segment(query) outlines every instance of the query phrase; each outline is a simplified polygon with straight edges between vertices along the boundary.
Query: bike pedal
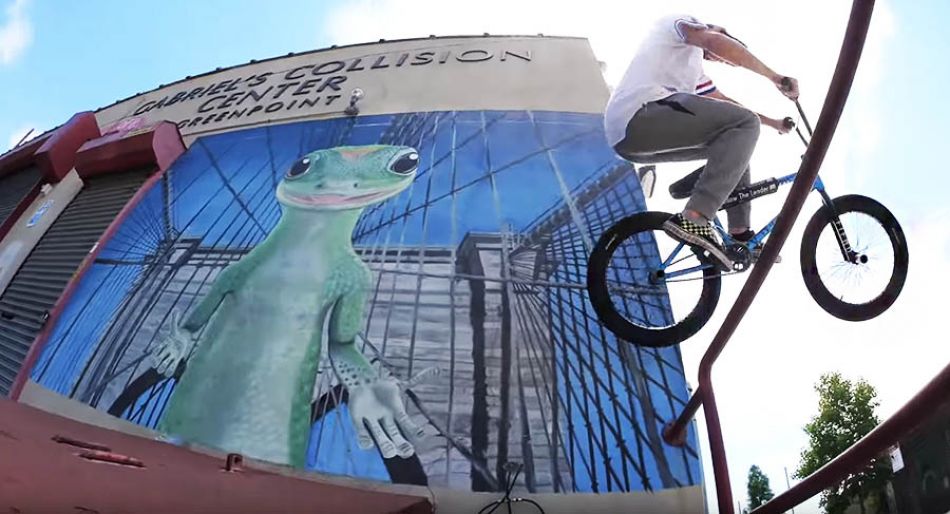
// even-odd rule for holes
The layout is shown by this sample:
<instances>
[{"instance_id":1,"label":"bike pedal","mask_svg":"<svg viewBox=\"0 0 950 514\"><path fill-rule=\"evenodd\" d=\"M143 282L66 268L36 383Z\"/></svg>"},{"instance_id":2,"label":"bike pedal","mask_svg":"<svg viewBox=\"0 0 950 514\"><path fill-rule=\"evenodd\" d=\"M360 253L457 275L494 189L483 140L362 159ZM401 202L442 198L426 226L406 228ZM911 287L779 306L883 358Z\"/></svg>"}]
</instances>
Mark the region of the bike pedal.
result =
<instances>
[{"instance_id":1,"label":"bike pedal","mask_svg":"<svg viewBox=\"0 0 950 514\"><path fill-rule=\"evenodd\" d=\"M691 247L692 250L702 264L710 266L721 273L726 274L733 273L734 269L724 267L713 257L707 251L697 247Z\"/></svg>"}]
</instances>

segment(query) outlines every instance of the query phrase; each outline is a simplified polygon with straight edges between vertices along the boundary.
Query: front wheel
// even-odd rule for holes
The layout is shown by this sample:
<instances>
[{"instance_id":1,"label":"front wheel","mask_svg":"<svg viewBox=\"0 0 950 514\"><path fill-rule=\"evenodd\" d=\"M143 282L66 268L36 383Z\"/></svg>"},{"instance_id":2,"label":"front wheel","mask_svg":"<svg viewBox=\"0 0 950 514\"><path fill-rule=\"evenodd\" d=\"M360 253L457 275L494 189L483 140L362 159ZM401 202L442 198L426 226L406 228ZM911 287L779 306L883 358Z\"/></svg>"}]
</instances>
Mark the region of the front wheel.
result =
<instances>
[{"instance_id":1,"label":"front wheel","mask_svg":"<svg viewBox=\"0 0 950 514\"><path fill-rule=\"evenodd\" d=\"M873 199L857 195L846 195L832 200L834 209L824 206L815 213L806 227L803 235L800 258L804 282L813 299L827 312L840 319L850 321L864 321L880 315L895 302L901 291L906 278L909 258L906 239L898 222L888 209ZM841 241L848 243L843 248Z\"/></svg>"},{"instance_id":2,"label":"front wheel","mask_svg":"<svg viewBox=\"0 0 950 514\"><path fill-rule=\"evenodd\" d=\"M588 264L587 287L591 303L603 325L620 339L638 345L652 347L670 346L685 340L700 330L712 315L718 301L720 290L720 274L714 265L700 259L692 249L677 242L664 233L662 226L671 214L659 212L642 212L621 220L604 232L593 250Z\"/></svg>"}]
</instances>

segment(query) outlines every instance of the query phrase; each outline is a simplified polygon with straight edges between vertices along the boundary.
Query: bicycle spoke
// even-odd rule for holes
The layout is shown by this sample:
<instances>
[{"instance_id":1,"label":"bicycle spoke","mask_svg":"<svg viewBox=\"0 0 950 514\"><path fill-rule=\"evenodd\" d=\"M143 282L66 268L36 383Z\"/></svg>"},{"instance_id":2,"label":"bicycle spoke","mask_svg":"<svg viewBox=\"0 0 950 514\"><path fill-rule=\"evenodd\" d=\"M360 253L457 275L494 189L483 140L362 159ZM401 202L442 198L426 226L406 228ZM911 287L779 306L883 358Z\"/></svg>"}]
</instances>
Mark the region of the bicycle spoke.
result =
<instances>
[{"instance_id":1,"label":"bicycle spoke","mask_svg":"<svg viewBox=\"0 0 950 514\"><path fill-rule=\"evenodd\" d=\"M864 213L855 211L840 214L840 220L855 256L863 262L852 262L843 260L831 224L827 225L820 235L816 252L816 266L821 280L832 295L842 302L853 304L860 304L870 302L884 290L892 273L894 264L892 248L886 230L872 217Z\"/></svg>"},{"instance_id":2,"label":"bicycle spoke","mask_svg":"<svg viewBox=\"0 0 950 514\"><path fill-rule=\"evenodd\" d=\"M667 270L668 269L672 268L675 264L679 263L691 258L696 258L698 261L698 258L694 255L696 254L689 253L691 254L681 258L674 261L667 266Z\"/></svg>"},{"instance_id":3,"label":"bicycle spoke","mask_svg":"<svg viewBox=\"0 0 950 514\"><path fill-rule=\"evenodd\" d=\"M608 292L615 311L632 323L648 328L662 328L674 325L693 311L703 288L704 273L702 268L703 262L690 248L676 243L660 230L638 233L624 240L614 251L605 277ZM665 276L671 274L684 273L671 278Z\"/></svg>"}]
</instances>

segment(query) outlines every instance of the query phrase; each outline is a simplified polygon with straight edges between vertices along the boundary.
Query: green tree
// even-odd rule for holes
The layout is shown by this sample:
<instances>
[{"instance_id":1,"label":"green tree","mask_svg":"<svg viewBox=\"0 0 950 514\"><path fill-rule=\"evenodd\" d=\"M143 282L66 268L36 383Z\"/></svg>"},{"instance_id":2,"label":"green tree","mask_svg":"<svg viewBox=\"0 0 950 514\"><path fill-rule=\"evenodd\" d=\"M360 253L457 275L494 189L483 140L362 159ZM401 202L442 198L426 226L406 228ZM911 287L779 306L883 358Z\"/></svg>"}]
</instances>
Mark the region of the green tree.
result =
<instances>
[{"instance_id":1,"label":"green tree","mask_svg":"<svg viewBox=\"0 0 950 514\"><path fill-rule=\"evenodd\" d=\"M808 447L802 452L799 466L795 473L796 478L804 478L819 469L875 428L880 422L874 410L879 406L876 390L864 380L852 381L845 379L838 373L824 374L814 388L819 393L819 412L804 428L809 440ZM821 505L828 514L841 514L852 504L859 503L864 513L866 503L870 503L872 512L887 512L886 485L892 474L889 461L884 458L873 461L864 471L850 476L822 493Z\"/></svg>"},{"instance_id":2,"label":"green tree","mask_svg":"<svg viewBox=\"0 0 950 514\"><path fill-rule=\"evenodd\" d=\"M747 484L747 493L749 500L748 506L749 510L757 508L773 498L774 494L771 489L768 478L757 465L752 465L748 473Z\"/></svg>"}]
</instances>

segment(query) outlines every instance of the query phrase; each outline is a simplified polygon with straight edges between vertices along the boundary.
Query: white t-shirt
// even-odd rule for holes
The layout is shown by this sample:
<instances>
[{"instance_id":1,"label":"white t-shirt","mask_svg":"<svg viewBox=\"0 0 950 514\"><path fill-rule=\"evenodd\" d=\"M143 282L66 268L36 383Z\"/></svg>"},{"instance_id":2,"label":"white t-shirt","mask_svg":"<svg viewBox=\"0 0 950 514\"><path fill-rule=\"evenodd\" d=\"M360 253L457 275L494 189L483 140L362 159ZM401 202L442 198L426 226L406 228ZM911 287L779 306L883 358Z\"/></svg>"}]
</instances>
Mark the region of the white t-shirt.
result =
<instances>
[{"instance_id":1,"label":"white t-shirt","mask_svg":"<svg viewBox=\"0 0 950 514\"><path fill-rule=\"evenodd\" d=\"M683 24L701 28L707 27L693 16L672 15L661 18L657 21L642 43L608 102L605 113L605 129L608 142L612 147L624 139L627 125L639 109L646 103L662 99L676 93L708 94L716 90L711 80L704 74L702 66L703 52L701 48L686 43L682 28Z\"/></svg>"}]
</instances>

